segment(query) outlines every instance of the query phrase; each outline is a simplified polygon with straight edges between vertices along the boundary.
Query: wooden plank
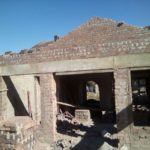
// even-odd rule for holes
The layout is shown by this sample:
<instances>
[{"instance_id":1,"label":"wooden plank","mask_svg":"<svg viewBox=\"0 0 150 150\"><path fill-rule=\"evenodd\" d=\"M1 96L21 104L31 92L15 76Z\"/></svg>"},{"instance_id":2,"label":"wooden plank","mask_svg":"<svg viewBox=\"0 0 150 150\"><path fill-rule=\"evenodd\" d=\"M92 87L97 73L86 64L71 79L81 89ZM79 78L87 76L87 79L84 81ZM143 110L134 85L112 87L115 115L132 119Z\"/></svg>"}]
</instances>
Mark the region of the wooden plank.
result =
<instances>
[{"instance_id":1,"label":"wooden plank","mask_svg":"<svg viewBox=\"0 0 150 150\"><path fill-rule=\"evenodd\" d=\"M74 108L79 107L71 104L70 104L62 102L57 102L57 104L65 106L73 107Z\"/></svg>"},{"instance_id":2,"label":"wooden plank","mask_svg":"<svg viewBox=\"0 0 150 150\"><path fill-rule=\"evenodd\" d=\"M93 108L89 107L81 106L74 105L63 102L61 102L57 101L57 104L60 105L66 106L74 108L85 109L87 109L95 111L102 111L101 108L97 109L98 108Z\"/></svg>"},{"instance_id":3,"label":"wooden plank","mask_svg":"<svg viewBox=\"0 0 150 150\"><path fill-rule=\"evenodd\" d=\"M87 74L100 73L106 73L113 72L113 70L111 69L104 69L100 70L90 70L80 71L76 71L68 72L70 71L66 72L56 72L55 74L56 76L69 75L74 75Z\"/></svg>"}]
</instances>

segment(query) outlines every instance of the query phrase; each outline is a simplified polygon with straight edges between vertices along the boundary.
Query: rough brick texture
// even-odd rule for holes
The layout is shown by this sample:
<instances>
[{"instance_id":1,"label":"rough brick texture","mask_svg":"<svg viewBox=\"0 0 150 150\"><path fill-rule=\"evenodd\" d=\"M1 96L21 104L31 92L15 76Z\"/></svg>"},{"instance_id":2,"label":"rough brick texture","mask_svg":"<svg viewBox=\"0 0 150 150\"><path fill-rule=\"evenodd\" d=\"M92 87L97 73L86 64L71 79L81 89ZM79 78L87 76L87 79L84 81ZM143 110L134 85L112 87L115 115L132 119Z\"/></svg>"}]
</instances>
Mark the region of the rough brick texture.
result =
<instances>
[{"instance_id":1,"label":"rough brick texture","mask_svg":"<svg viewBox=\"0 0 150 150\"><path fill-rule=\"evenodd\" d=\"M6 120L2 122L0 122L0 149L3 150L9 150L7 149L14 150L22 150L20 149L29 150L33 150L34 148L35 143L34 132L36 128L36 124L35 123L30 117L25 117L25 116L23 117L14 117L8 120Z\"/></svg>"},{"instance_id":2,"label":"rough brick texture","mask_svg":"<svg viewBox=\"0 0 150 150\"><path fill-rule=\"evenodd\" d=\"M56 126L56 95L56 86L54 78L52 74L43 74L45 75L41 75L40 79L41 85L41 108L42 112L41 117L41 123L44 133L48 135L50 138L50 140L55 140Z\"/></svg>"},{"instance_id":3,"label":"rough brick texture","mask_svg":"<svg viewBox=\"0 0 150 150\"><path fill-rule=\"evenodd\" d=\"M2 115L2 77L0 77L0 90L1 88L0 93L0 116L3 116ZM0 118L1 121L1 117Z\"/></svg>"},{"instance_id":4,"label":"rough brick texture","mask_svg":"<svg viewBox=\"0 0 150 150\"><path fill-rule=\"evenodd\" d=\"M102 57L120 55L128 54L141 53L146 52L144 53L150 52L150 30L142 28L135 27L125 24L119 27L117 25L118 23L114 21L106 19L94 18L88 22L67 35L53 43L52 41L39 45L35 46L29 50L29 53L19 54L13 54L1 56L0 59L1 65L8 64L18 64L35 63L49 61L66 60L87 58Z\"/></svg>"},{"instance_id":5,"label":"rough brick texture","mask_svg":"<svg viewBox=\"0 0 150 150\"><path fill-rule=\"evenodd\" d=\"M117 122L118 138L120 141L120 146L122 146L124 144L130 145L130 128L133 121L132 116L132 112L131 95L130 97L131 90L130 85L131 87L130 74L130 73L128 69L118 69L120 70L116 70L114 74L115 82L115 100L116 104Z\"/></svg>"}]
</instances>

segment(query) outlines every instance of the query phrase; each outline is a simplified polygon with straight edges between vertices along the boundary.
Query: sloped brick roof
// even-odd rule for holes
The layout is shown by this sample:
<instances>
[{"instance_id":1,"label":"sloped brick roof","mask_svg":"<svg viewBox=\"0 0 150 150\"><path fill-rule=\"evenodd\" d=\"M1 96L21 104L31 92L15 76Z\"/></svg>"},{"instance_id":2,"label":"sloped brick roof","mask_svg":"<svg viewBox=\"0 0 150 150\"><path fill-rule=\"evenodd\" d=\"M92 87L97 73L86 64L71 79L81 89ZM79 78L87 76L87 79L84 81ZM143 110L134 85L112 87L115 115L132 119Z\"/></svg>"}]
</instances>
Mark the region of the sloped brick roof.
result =
<instances>
[{"instance_id":1,"label":"sloped brick roof","mask_svg":"<svg viewBox=\"0 0 150 150\"><path fill-rule=\"evenodd\" d=\"M124 23L120 26L118 26L118 22L112 21L112 20L97 18L92 18L90 21L75 30L71 32L67 35L59 39L58 41L54 42L47 43L47 46L43 45L43 46L42 50L46 50L47 51L57 49L59 52L59 48L62 53L63 53L62 49L65 49L65 51L70 51L78 53L83 53L84 51L88 51L88 53L96 52L100 56L110 55L114 55L130 53L150 52L150 30L142 28L132 26Z\"/></svg>"},{"instance_id":2,"label":"sloped brick roof","mask_svg":"<svg viewBox=\"0 0 150 150\"><path fill-rule=\"evenodd\" d=\"M104 44L109 43L108 46L111 43L123 41L127 41L138 39L137 40L139 39L139 41L136 42L138 42L144 38L150 39L150 30L142 28L132 26L124 23L119 27L118 25L119 23L112 20L106 19L96 18L92 18L91 20L84 24L80 27L75 30L71 32L67 35L60 39L56 42L49 42L49 47L54 47L52 46L59 48L68 47L85 46L93 44ZM125 44L127 42L123 43Z\"/></svg>"},{"instance_id":3,"label":"sloped brick roof","mask_svg":"<svg viewBox=\"0 0 150 150\"><path fill-rule=\"evenodd\" d=\"M112 20L99 18L95 17L97 18L93 18L86 23L82 25L65 36L56 41L57 42L52 41L41 44L39 44L30 49L30 53L25 56L29 59L24 59L24 54L19 54L23 56L17 56L20 58L20 62L23 63L33 62L33 63L37 62L50 61L58 60L75 59L87 58L100 57L113 56L117 55L132 54L137 53L150 52L150 30L142 28L132 26L125 23L122 23L118 24L118 22Z\"/></svg>"}]
</instances>

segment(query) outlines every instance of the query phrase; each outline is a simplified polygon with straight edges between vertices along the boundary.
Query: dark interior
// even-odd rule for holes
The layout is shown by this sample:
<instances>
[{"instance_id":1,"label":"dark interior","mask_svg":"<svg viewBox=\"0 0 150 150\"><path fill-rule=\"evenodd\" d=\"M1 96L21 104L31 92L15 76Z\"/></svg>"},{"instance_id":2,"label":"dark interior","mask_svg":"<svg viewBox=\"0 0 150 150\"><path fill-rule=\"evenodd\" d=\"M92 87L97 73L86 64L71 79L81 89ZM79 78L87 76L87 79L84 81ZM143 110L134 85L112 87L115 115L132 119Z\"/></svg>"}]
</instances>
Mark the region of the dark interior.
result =
<instances>
[{"instance_id":1,"label":"dark interior","mask_svg":"<svg viewBox=\"0 0 150 150\"><path fill-rule=\"evenodd\" d=\"M132 92L133 104L132 106L133 114L134 125L137 126L149 126L150 124L150 70L144 70L142 71L132 71L131 74Z\"/></svg>"},{"instance_id":2,"label":"dark interior","mask_svg":"<svg viewBox=\"0 0 150 150\"><path fill-rule=\"evenodd\" d=\"M114 84L113 73L109 72L111 73L96 73L92 74L72 75L61 75L54 77L56 78L57 86L57 97L59 102L61 102L73 105L74 107L65 106L61 105L58 105L58 111L61 109L63 112L66 111L70 112L73 116L76 108L85 108L90 110L91 115L92 119L96 119L95 118L99 120L115 122L115 112L114 91ZM94 88L97 86L99 96L99 99L93 97L87 98L87 94L90 92L92 94L96 93L96 89ZM91 82L95 84L96 85L95 87L87 84ZM101 112L105 112L104 114Z\"/></svg>"}]
</instances>

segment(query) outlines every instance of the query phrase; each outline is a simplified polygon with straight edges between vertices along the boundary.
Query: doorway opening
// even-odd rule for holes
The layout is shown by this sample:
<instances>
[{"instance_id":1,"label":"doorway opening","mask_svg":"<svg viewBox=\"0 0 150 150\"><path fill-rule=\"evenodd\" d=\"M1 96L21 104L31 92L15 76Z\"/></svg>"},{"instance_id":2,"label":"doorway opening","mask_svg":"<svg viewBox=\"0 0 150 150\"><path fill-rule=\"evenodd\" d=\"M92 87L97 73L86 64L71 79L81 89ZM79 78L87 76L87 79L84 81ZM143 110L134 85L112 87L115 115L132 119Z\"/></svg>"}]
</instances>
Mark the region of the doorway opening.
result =
<instances>
[{"instance_id":1,"label":"doorway opening","mask_svg":"<svg viewBox=\"0 0 150 150\"><path fill-rule=\"evenodd\" d=\"M101 121L108 122L115 122L116 120L115 108L114 93L114 83L113 74L112 72L108 72L106 73L101 73L85 74L65 75L61 75L54 77L56 78L57 88L57 95L58 113L61 108L61 111L67 111L73 115L75 115L76 108L77 109L85 109L89 110L91 115L91 119L97 119Z\"/></svg>"},{"instance_id":2,"label":"doorway opening","mask_svg":"<svg viewBox=\"0 0 150 150\"><path fill-rule=\"evenodd\" d=\"M132 104L133 115L134 125L137 126L149 126L150 124L150 70L139 70L137 71L132 71L131 74L131 78L132 92L133 106Z\"/></svg>"}]
</instances>

